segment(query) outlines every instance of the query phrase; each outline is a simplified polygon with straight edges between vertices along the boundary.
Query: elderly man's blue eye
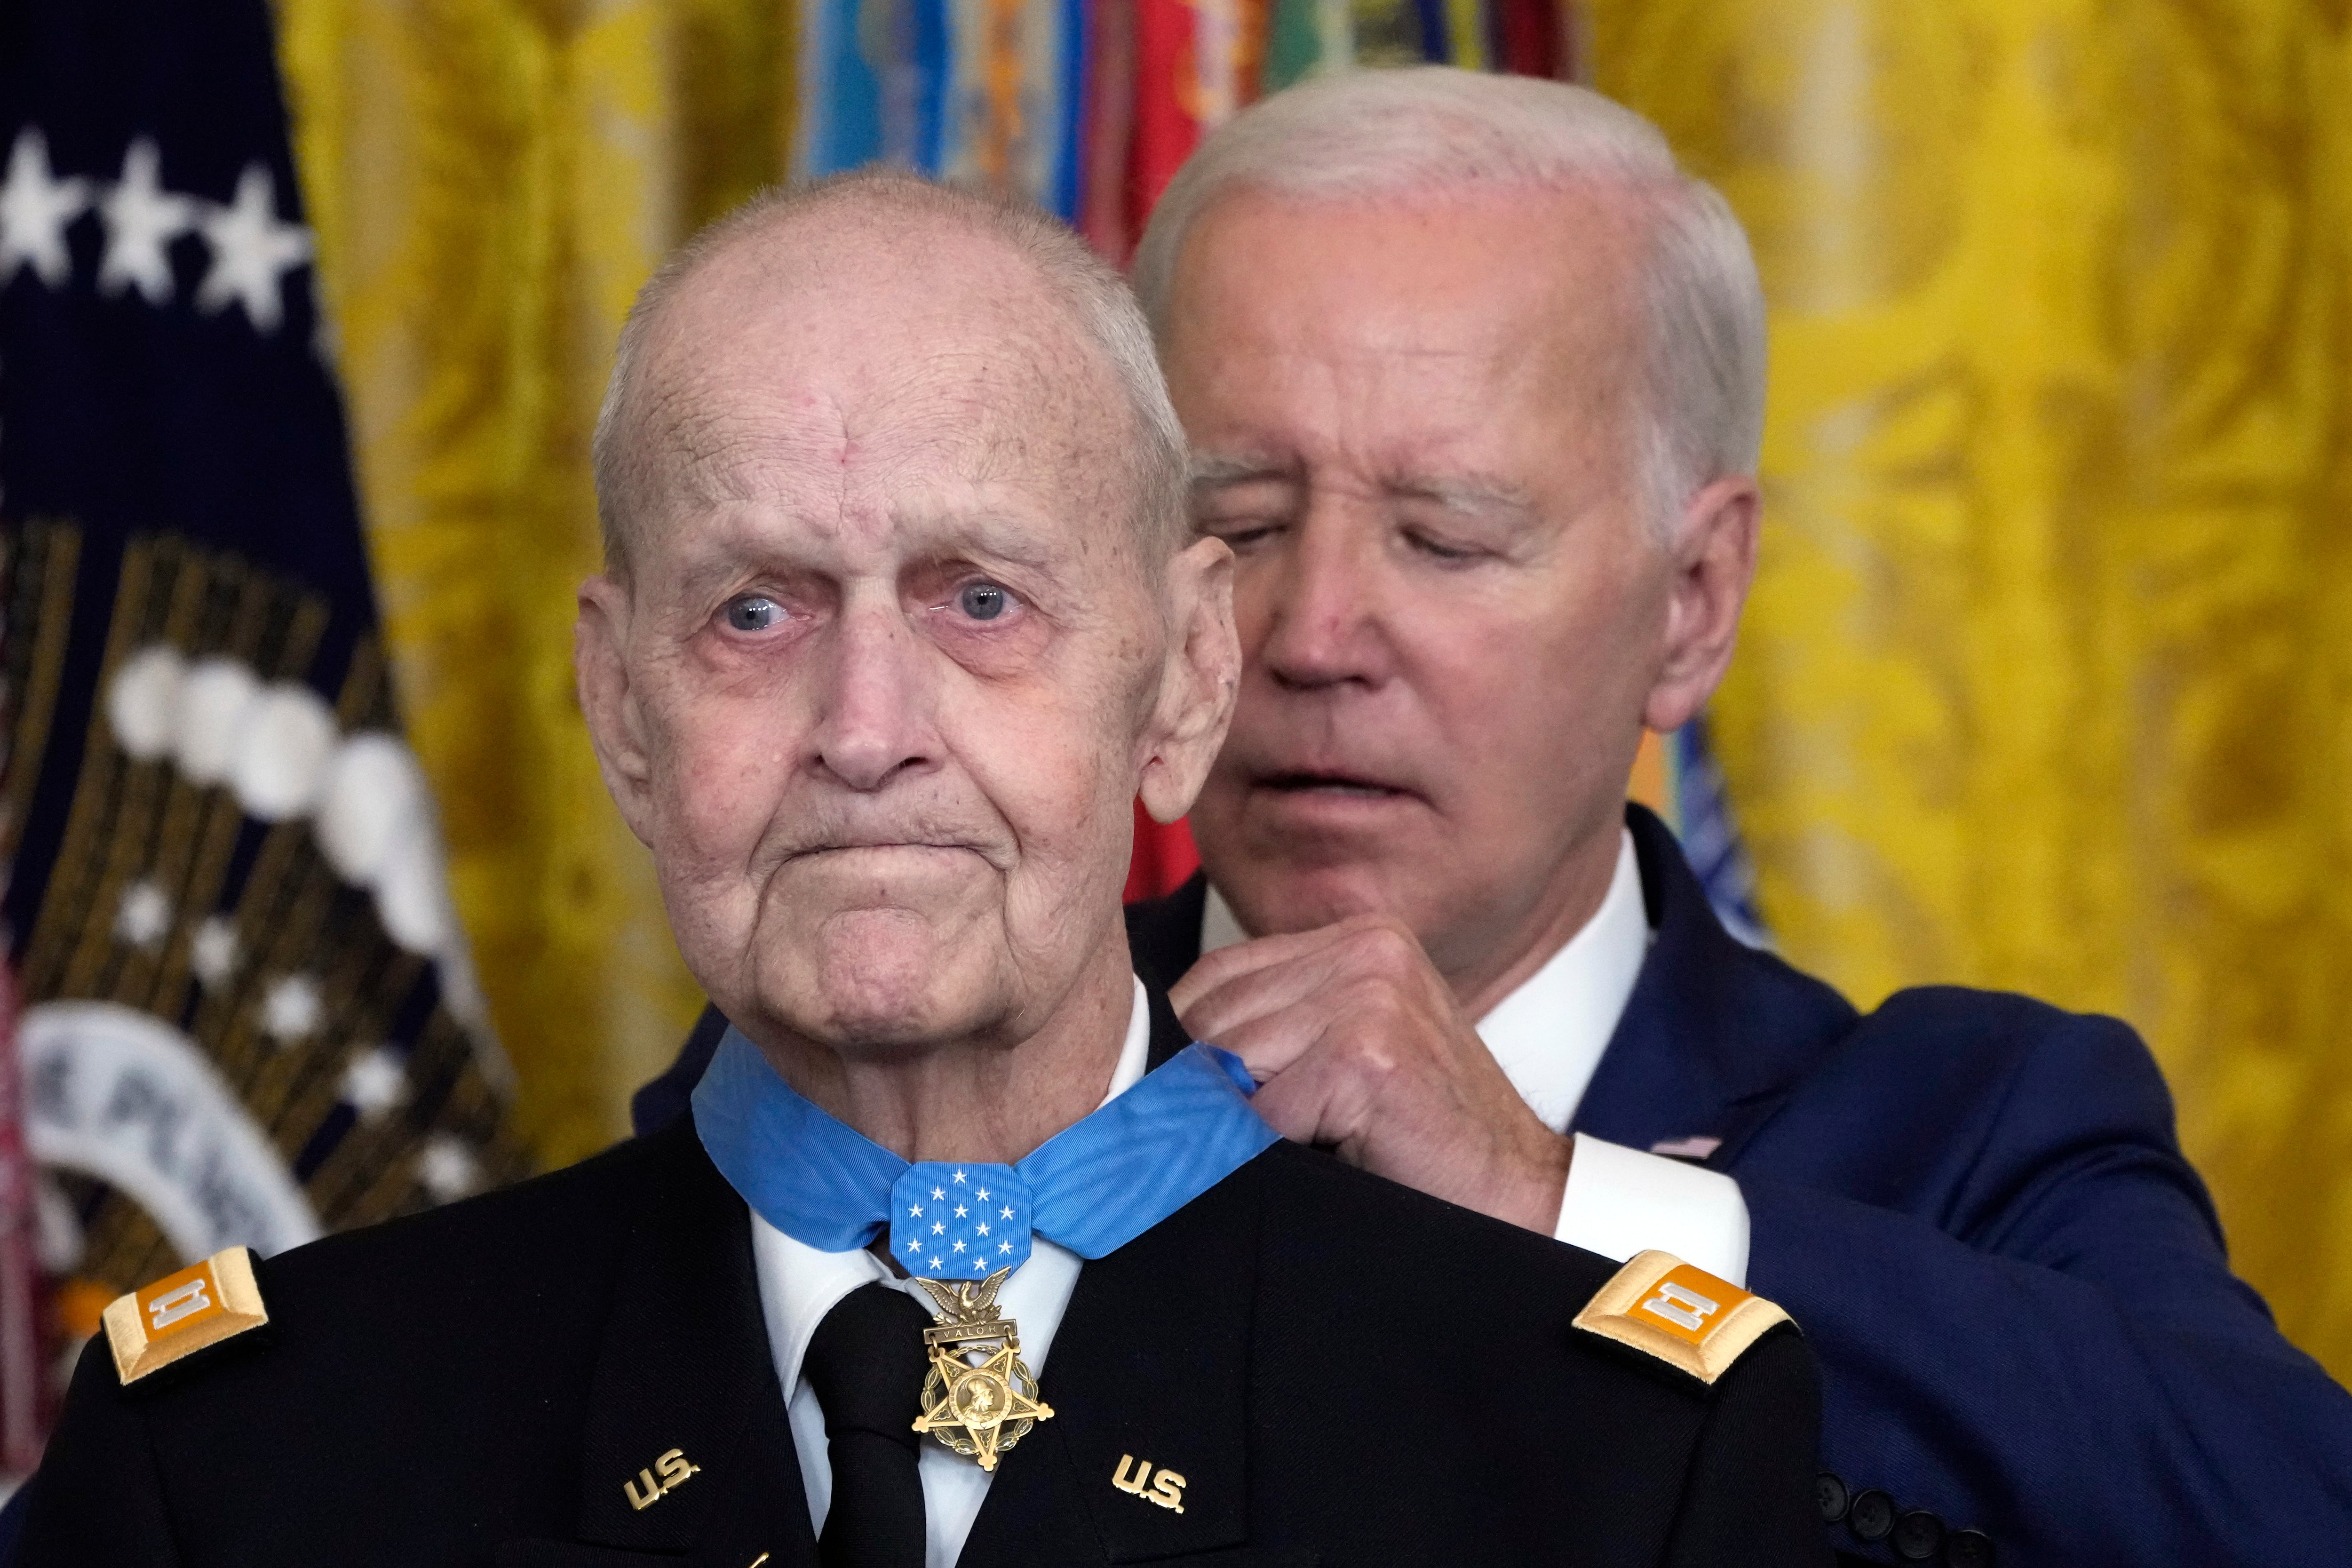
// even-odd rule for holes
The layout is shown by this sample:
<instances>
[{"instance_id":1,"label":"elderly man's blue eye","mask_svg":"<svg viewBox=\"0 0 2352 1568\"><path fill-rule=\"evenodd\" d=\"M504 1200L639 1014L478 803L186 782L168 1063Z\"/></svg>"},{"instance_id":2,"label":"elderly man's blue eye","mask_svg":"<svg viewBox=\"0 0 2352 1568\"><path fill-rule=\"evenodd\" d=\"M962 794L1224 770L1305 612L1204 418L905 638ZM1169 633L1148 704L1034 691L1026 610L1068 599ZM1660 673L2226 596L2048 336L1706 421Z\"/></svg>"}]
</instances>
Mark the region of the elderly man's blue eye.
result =
<instances>
[{"instance_id":1,"label":"elderly man's blue eye","mask_svg":"<svg viewBox=\"0 0 2352 1568\"><path fill-rule=\"evenodd\" d=\"M962 612L972 619L986 621L999 617L1011 603L1008 592L996 584L982 583L967 585L959 591L958 603Z\"/></svg>"},{"instance_id":2,"label":"elderly man's blue eye","mask_svg":"<svg viewBox=\"0 0 2352 1568\"><path fill-rule=\"evenodd\" d=\"M783 611L774 601L762 595L751 595L739 597L729 603L726 613L730 625L736 629L748 632L767 629L782 618Z\"/></svg>"}]
</instances>

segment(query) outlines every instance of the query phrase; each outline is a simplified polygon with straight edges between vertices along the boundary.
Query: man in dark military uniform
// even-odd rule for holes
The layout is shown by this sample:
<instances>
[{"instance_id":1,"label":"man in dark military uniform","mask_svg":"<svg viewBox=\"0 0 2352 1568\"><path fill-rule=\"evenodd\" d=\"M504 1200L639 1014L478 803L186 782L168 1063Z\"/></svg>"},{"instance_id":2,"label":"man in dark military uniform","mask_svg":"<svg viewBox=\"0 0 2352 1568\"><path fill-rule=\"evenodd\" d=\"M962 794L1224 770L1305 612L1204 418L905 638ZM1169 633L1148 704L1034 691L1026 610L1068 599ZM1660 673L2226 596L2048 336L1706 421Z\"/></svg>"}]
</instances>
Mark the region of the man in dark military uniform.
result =
<instances>
[{"instance_id":1,"label":"man in dark military uniform","mask_svg":"<svg viewBox=\"0 0 2352 1568\"><path fill-rule=\"evenodd\" d=\"M31 1502L22 1560L36 1564L891 1564L1126 1562L1767 1564L1814 1562L1815 1371L1803 1341L1772 1304L1661 1253L1617 1264L1408 1190L1275 1136L1235 1060L1186 1037L1164 999L1135 978L1118 910L1132 797L1167 819L1188 807L1224 735L1238 668L1228 547L1184 528L1184 449L1133 302L1078 243L1046 220L895 176L866 176L758 204L691 246L650 285L625 335L596 447L609 569L581 592L579 686L609 787L655 858L682 952L734 1026L672 1128L527 1185L264 1261L225 1252L119 1300L83 1364Z\"/></svg>"}]
</instances>

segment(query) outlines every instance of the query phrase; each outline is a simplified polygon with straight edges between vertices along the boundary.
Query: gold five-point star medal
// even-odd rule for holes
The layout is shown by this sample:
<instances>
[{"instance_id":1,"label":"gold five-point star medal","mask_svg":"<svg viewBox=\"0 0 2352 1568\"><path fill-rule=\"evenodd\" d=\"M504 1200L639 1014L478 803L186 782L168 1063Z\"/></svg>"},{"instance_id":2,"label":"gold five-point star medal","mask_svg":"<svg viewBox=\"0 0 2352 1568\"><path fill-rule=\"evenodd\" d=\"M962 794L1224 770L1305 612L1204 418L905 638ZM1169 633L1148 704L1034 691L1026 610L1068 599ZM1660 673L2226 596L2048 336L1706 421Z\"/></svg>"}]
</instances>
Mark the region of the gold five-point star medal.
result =
<instances>
[{"instance_id":1,"label":"gold five-point star medal","mask_svg":"<svg viewBox=\"0 0 2352 1568\"><path fill-rule=\"evenodd\" d=\"M1013 1447L1039 1421L1051 1418L1055 1411L1039 1398L1035 1378L1021 1359L1016 1323L997 1314L995 1297L1011 1270L1008 1267L979 1281L916 1280L933 1300L938 1326L924 1331L931 1363L921 1394L922 1411L912 1429L933 1436L957 1454L974 1458L984 1471L993 1471L1001 1453Z\"/></svg>"}]
</instances>

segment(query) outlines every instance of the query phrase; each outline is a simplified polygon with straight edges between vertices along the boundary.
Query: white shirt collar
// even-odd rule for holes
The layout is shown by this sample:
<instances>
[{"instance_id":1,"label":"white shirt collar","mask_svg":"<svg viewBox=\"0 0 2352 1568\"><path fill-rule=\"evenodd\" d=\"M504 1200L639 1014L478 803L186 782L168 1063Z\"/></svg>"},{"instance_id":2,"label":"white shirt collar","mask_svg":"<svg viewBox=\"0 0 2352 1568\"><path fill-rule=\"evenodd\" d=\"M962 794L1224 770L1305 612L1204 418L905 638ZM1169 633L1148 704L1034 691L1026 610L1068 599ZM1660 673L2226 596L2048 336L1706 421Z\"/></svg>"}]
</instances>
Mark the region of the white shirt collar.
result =
<instances>
[{"instance_id":1,"label":"white shirt collar","mask_svg":"<svg viewBox=\"0 0 2352 1568\"><path fill-rule=\"evenodd\" d=\"M1611 884L1598 910L1575 935L1476 1024L1477 1032L1535 1114L1556 1131L1566 1132L1631 996L1648 948L1650 933L1633 837L1625 831ZM1202 952L1248 939L1230 907L1213 885L1203 907Z\"/></svg>"}]
</instances>

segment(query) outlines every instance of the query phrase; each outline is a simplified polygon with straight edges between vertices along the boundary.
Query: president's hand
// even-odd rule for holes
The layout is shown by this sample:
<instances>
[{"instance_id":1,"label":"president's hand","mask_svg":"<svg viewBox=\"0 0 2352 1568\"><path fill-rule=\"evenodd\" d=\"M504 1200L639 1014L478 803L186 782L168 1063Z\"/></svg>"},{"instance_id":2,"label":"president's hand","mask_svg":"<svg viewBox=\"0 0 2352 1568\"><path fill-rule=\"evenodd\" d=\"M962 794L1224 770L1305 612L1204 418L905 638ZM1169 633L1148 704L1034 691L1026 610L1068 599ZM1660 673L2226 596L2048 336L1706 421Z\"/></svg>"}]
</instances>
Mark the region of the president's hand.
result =
<instances>
[{"instance_id":1,"label":"president's hand","mask_svg":"<svg viewBox=\"0 0 2352 1568\"><path fill-rule=\"evenodd\" d=\"M1391 917L1361 916L1311 931L1258 939L1208 953L1171 989L1171 1001L1192 1037L1236 1053L1261 1084L1254 1103L1269 1125L1294 1141L1334 1148L1342 1158L1389 1179L1548 1236L1557 1226L1573 1143L1537 1120L1473 1028L1411 931Z\"/></svg>"}]
</instances>

